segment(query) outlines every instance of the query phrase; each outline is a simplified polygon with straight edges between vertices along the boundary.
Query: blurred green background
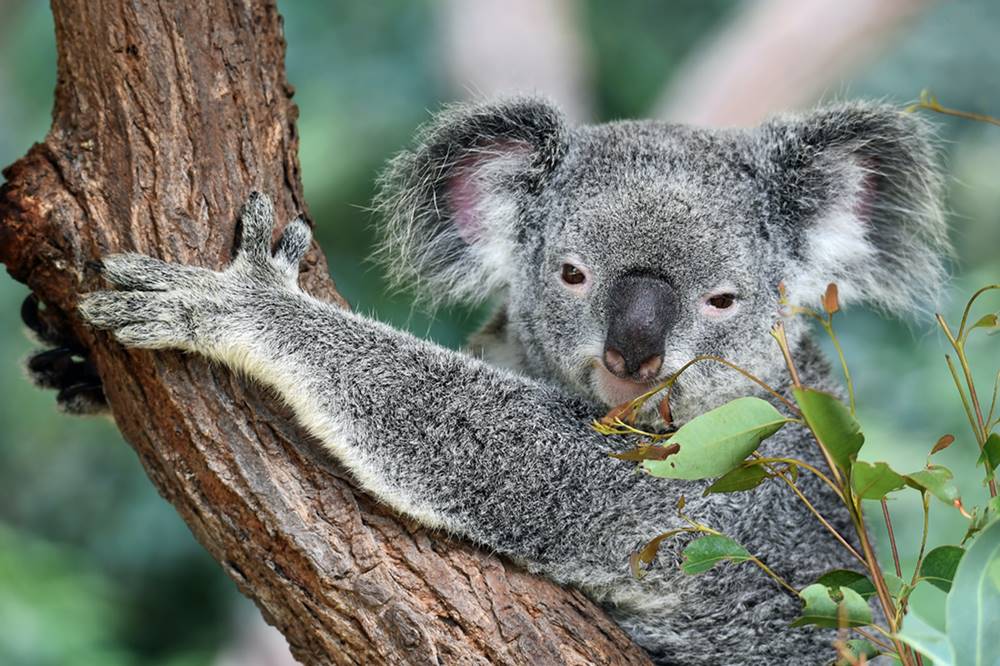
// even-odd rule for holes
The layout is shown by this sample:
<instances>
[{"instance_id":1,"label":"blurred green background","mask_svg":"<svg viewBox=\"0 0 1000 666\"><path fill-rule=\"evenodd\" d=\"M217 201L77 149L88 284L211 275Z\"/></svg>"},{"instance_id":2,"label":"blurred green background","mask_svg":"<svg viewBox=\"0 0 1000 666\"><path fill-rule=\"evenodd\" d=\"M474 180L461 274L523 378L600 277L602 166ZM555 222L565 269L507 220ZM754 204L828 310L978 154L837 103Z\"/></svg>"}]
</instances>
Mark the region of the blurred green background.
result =
<instances>
[{"instance_id":1,"label":"blurred green background","mask_svg":"<svg viewBox=\"0 0 1000 666\"><path fill-rule=\"evenodd\" d=\"M0 490L0 664L219 664L245 636L253 611L147 481L135 456L107 418L76 419L56 413L53 396L31 388L19 366L30 349L16 311L27 290L3 274L0 282ZM463 97L461 86L445 75L441 5L424 0L364 1L287 0L279 3L286 19L288 73L301 111L301 157L307 197L339 288L360 310L452 346L458 346L482 314L455 309L430 318L412 310L407 294L388 295L377 271L365 261L372 244L371 216L362 209L370 200L374 175L388 156L408 142L416 126L441 102ZM928 321L896 322L857 309L842 317L839 327L857 382L862 419L871 445L865 457L886 459L904 469L919 468L930 445L944 432L956 433L958 442L938 457L959 471L967 504L981 503L986 494L973 464L977 452L943 362L943 341ZM832 91L835 97L878 97L905 103L930 87L947 106L1000 115L1000 51L994 39L1000 24L1000 4L987 0L929 4ZM591 113L598 119L649 115L663 88L694 47L726 21L739 3L631 0L608 3L591 0L577 5L575 30L586 51ZM953 317L975 287L1000 278L1000 128L935 115L950 172L950 206L957 253L945 311ZM36 0L5 1L0 10L0 164L10 164L47 132L55 77L54 27L46 4ZM916 502L894 500L893 509L904 559L914 559L920 513ZM981 338L972 345L982 393L988 394L998 364L997 339ZM952 509L934 506L932 544L960 538L965 523ZM940 623L941 594L932 588L916 594L915 605L930 621Z\"/></svg>"}]
</instances>

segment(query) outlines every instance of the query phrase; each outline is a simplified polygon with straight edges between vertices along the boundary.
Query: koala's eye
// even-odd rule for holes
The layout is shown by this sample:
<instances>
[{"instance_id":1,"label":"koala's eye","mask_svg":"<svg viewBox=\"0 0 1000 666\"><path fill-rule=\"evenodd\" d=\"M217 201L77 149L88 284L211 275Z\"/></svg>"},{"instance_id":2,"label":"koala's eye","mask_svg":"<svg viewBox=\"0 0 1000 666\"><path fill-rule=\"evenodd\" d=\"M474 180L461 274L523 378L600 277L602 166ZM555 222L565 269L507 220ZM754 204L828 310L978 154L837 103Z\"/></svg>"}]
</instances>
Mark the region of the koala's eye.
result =
<instances>
[{"instance_id":1,"label":"koala's eye","mask_svg":"<svg viewBox=\"0 0 1000 666\"><path fill-rule=\"evenodd\" d=\"M569 285L579 285L585 282L586 278L585 274L580 269L573 265L568 263L563 263L561 271L561 278L563 282Z\"/></svg>"},{"instance_id":2,"label":"koala's eye","mask_svg":"<svg viewBox=\"0 0 1000 666\"><path fill-rule=\"evenodd\" d=\"M731 292L719 292L712 293L704 297L701 302L701 311L704 316L716 319L725 319L733 315L738 310L739 300L736 294Z\"/></svg>"},{"instance_id":3,"label":"koala's eye","mask_svg":"<svg viewBox=\"0 0 1000 666\"><path fill-rule=\"evenodd\" d=\"M735 304L736 298L735 294L726 293L710 296L706 302L712 307L719 310L725 310L730 308Z\"/></svg>"}]
</instances>

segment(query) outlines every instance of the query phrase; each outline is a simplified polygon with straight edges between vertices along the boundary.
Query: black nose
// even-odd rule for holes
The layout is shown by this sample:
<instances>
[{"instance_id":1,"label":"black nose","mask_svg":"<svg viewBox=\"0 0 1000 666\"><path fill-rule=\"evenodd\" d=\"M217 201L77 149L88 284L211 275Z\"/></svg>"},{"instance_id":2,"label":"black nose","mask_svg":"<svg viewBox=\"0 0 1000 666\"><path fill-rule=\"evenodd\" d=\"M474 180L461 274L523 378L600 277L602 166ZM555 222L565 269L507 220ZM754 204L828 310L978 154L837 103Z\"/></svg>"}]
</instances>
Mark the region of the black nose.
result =
<instances>
[{"instance_id":1,"label":"black nose","mask_svg":"<svg viewBox=\"0 0 1000 666\"><path fill-rule=\"evenodd\" d=\"M667 282L661 278L640 274L628 274L612 283L608 306L609 320L605 343L604 362L607 368L617 376L642 381L649 381L655 378L662 365L662 358L667 331L676 315L676 298L673 290Z\"/></svg>"}]
</instances>

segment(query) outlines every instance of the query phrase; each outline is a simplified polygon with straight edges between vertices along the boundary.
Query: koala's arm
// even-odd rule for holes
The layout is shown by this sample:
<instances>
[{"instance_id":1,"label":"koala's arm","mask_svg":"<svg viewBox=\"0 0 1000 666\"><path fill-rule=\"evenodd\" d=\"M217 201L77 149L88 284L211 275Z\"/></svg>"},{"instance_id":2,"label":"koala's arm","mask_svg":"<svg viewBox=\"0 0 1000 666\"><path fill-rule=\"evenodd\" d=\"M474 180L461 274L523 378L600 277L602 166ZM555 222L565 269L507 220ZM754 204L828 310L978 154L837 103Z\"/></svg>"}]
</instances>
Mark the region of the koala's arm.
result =
<instances>
[{"instance_id":1,"label":"koala's arm","mask_svg":"<svg viewBox=\"0 0 1000 666\"><path fill-rule=\"evenodd\" d=\"M534 561L571 555L573 535L613 530L606 506L635 485L629 464L608 458L608 441L590 429L584 408L557 390L489 366L310 297L297 287L298 260L309 244L309 229L301 220L292 223L271 253L272 211L266 197L255 196L244 211L242 249L232 265L223 272L171 264L136 254L114 255L104 259L104 275L120 289L90 294L81 303L81 313L93 326L110 330L125 345L148 348L177 348L208 356L271 386L293 408L299 420L353 472L359 482L381 500L431 526L462 534L501 552ZM624 563L633 544L622 547L616 556ZM664 504L669 506L671 489L660 488Z\"/></svg>"}]
</instances>

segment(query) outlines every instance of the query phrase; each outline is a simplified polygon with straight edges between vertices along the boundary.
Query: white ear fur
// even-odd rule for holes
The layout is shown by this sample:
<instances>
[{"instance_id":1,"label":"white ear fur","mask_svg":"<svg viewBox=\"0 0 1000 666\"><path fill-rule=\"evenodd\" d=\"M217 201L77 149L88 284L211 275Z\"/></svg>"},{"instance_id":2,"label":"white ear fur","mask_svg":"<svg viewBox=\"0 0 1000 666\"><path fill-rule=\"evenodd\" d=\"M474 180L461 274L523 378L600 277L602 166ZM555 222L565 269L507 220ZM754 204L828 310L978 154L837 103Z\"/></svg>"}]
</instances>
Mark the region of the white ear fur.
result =
<instances>
[{"instance_id":1,"label":"white ear fur","mask_svg":"<svg viewBox=\"0 0 1000 666\"><path fill-rule=\"evenodd\" d=\"M799 305L817 305L830 282L837 283L842 303L864 301L884 311L906 315L933 311L947 282L946 260L952 254L942 203L943 180L937 160L930 125L923 119L883 104L854 102L834 105L805 114L782 117L765 126L767 149L778 166L778 193L792 236L783 236L781 241L796 249L784 276L789 301Z\"/></svg>"},{"instance_id":2,"label":"white ear fur","mask_svg":"<svg viewBox=\"0 0 1000 666\"><path fill-rule=\"evenodd\" d=\"M859 166L851 170L856 181L845 198L810 224L810 231L806 234L802 259L793 276L785 283L788 300L795 305L814 307L818 305L830 282L837 283L840 301L845 304L863 299L877 285L867 284L878 272L875 264L878 260L879 251L868 235L871 221L863 218L869 193L865 191L868 171Z\"/></svg>"}]
</instances>

